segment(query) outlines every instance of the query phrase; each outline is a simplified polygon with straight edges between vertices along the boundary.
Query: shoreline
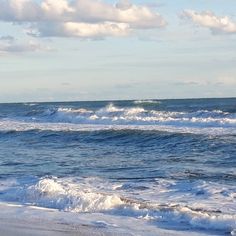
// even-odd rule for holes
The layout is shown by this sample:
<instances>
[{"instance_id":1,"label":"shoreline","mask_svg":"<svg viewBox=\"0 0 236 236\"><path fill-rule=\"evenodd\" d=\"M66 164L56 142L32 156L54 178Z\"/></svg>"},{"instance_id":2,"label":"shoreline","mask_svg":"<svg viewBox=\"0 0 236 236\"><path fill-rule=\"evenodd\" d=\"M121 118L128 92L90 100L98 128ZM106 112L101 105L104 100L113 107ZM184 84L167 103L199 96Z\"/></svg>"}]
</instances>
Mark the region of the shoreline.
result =
<instances>
[{"instance_id":1,"label":"shoreline","mask_svg":"<svg viewBox=\"0 0 236 236\"><path fill-rule=\"evenodd\" d=\"M0 202L0 236L33 236L62 236L66 235L71 236L77 235L84 236L106 236L110 235L119 236L125 235L118 233L111 233L107 230L101 227L84 222L80 217L72 219L71 223L66 221L67 215L70 219L74 213L61 212L53 209L49 209L37 207L18 205L4 203Z\"/></svg>"},{"instance_id":2,"label":"shoreline","mask_svg":"<svg viewBox=\"0 0 236 236\"><path fill-rule=\"evenodd\" d=\"M3 236L48 236L73 236L77 235L84 236L133 236L137 235L144 236L184 236L188 235L197 236L205 236L210 234L203 232L189 230L179 230L159 228L154 225L150 225L144 229L143 224L140 220L124 216L117 216L105 215L101 213L81 213L63 212L52 209L21 205L17 205L0 202L0 235ZM211 236L218 235L210 233ZM119 224L115 223L119 222Z\"/></svg>"}]
</instances>

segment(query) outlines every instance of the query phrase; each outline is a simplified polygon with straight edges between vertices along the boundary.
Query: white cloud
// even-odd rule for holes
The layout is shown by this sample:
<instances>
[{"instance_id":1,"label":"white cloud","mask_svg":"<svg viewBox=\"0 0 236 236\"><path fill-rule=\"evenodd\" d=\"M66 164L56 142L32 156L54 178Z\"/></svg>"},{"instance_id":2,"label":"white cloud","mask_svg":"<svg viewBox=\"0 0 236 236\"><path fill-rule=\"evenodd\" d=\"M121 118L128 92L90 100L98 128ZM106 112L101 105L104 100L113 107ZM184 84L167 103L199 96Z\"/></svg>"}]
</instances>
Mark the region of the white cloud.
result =
<instances>
[{"instance_id":1,"label":"white cloud","mask_svg":"<svg viewBox=\"0 0 236 236\"><path fill-rule=\"evenodd\" d=\"M40 19L42 13L39 6L34 2L30 0L0 0L0 20L13 22L18 21L16 22L26 21L30 21L38 19Z\"/></svg>"},{"instance_id":2,"label":"white cloud","mask_svg":"<svg viewBox=\"0 0 236 236\"><path fill-rule=\"evenodd\" d=\"M38 24L37 26L37 30L33 29L28 29L28 34L33 36L56 37L68 37L91 38L97 38L97 39L106 37L107 36L114 36L119 37L128 35L130 31L129 25L125 23L121 23L105 22L93 24L85 23L70 22L60 23L54 22L56 23L44 24Z\"/></svg>"},{"instance_id":3,"label":"white cloud","mask_svg":"<svg viewBox=\"0 0 236 236\"><path fill-rule=\"evenodd\" d=\"M182 15L190 19L196 24L200 26L208 28L214 33L227 33L229 34L236 33L236 22L233 21L227 16L220 17L215 15L213 12L209 11L199 12L201 13L196 12L192 10L185 10Z\"/></svg>"},{"instance_id":4,"label":"white cloud","mask_svg":"<svg viewBox=\"0 0 236 236\"><path fill-rule=\"evenodd\" d=\"M13 37L8 35L6 36L1 36L0 39L0 55L12 53L32 52L37 51L47 51L51 50L50 48L45 46L41 44L36 41L32 41L32 40L22 43L24 42L19 42Z\"/></svg>"},{"instance_id":5,"label":"white cloud","mask_svg":"<svg viewBox=\"0 0 236 236\"><path fill-rule=\"evenodd\" d=\"M122 23L116 23L108 22L95 24L79 23L71 22L67 22L63 24L63 32L68 35L80 37L102 37L110 35L111 36L123 36L127 35L129 28L128 24Z\"/></svg>"},{"instance_id":6,"label":"white cloud","mask_svg":"<svg viewBox=\"0 0 236 236\"><path fill-rule=\"evenodd\" d=\"M74 11L74 9L73 8L69 6L69 2L66 1L68 0L56 0L58 1L52 0L44 0L41 4L41 10L45 13L49 14L49 17L52 13L59 16L65 13L73 13Z\"/></svg>"},{"instance_id":7,"label":"white cloud","mask_svg":"<svg viewBox=\"0 0 236 236\"><path fill-rule=\"evenodd\" d=\"M0 0L0 20L8 22L21 22L30 23L31 33L35 31L37 35L42 36L86 37L91 38L95 37L116 36L124 36L133 30L138 29L145 29L163 27L167 24L166 23L162 16L155 12L150 7L132 4L127 0L121 0L115 5L110 4L97 0L43 0L39 3L37 3L32 0Z\"/></svg>"}]
</instances>

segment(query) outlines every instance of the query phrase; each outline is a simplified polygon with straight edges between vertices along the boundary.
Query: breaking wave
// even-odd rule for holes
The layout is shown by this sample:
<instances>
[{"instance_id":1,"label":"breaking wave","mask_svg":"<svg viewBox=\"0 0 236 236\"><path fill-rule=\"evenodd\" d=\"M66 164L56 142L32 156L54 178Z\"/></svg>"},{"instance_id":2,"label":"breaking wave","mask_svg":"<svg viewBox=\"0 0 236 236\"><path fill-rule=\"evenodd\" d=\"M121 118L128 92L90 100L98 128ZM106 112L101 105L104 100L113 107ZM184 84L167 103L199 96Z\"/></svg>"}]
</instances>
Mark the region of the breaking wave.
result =
<instances>
[{"instance_id":1,"label":"breaking wave","mask_svg":"<svg viewBox=\"0 0 236 236\"><path fill-rule=\"evenodd\" d=\"M67 178L46 177L37 180L28 182L25 180L13 180L2 182L0 188L1 200L23 204L57 209L72 212L100 212L105 214L118 215L124 215L149 221L153 223L162 224L168 223L174 225L188 228L189 227L196 229L221 230L224 232L232 232L236 227L236 189L230 186L204 182L205 181L188 182L180 182L157 179L154 183L110 183L98 178L77 179Z\"/></svg>"},{"instance_id":2,"label":"breaking wave","mask_svg":"<svg viewBox=\"0 0 236 236\"><path fill-rule=\"evenodd\" d=\"M161 101L153 100L138 100L134 101L134 104L161 104Z\"/></svg>"},{"instance_id":3,"label":"breaking wave","mask_svg":"<svg viewBox=\"0 0 236 236\"><path fill-rule=\"evenodd\" d=\"M222 111L220 110L200 110L189 112L191 111L175 111L149 110L139 106L135 107L120 107L110 104L102 108L93 109L66 107L38 108L33 108L28 111L25 116L0 118L0 131L6 132L11 131L45 130L60 131L88 131L111 130L145 130L149 131L153 130L167 132L186 133L213 134L236 134L236 114Z\"/></svg>"},{"instance_id":4,"label":"breaking wave","mask_svg":"<svg viewBox=\"0 0 236 236\"><path fill-rule=\"evenodd\" d=\"M56 109L49 109L45 111L39 116L31 117L31 119L47 122L73 123L78 124L92 124L115 125L170 125L174 126L201 127L236 127L236 114L232 113L224 112L220 110L200 110L191 112L151 110L147 110L141 107L129 107L127 108L117 107L112 104L110 104L103 108L94 111L82 108L80 109L66 108L60 107Z\"/></svg>"},{"instance_id":5,"label":"breaking wave","mask_svg":"<svg viewBox=\"0 0 236 236\"><path fill-rule=\"evenodd\" d=\"M150 131L160 132L179 133L199 134L214 135L236 135L236 130L231 127L187 127L183 126L163 125L119 125L85 124L62 123L34 122L26 122L10 120L4 120L0 122L0 133L22 132L27 131L37 130L42 131L65 132L78 132L109 131L120 131L124 130L129 131L143 131L141 132Z\"/></svg>"}]
</instances>

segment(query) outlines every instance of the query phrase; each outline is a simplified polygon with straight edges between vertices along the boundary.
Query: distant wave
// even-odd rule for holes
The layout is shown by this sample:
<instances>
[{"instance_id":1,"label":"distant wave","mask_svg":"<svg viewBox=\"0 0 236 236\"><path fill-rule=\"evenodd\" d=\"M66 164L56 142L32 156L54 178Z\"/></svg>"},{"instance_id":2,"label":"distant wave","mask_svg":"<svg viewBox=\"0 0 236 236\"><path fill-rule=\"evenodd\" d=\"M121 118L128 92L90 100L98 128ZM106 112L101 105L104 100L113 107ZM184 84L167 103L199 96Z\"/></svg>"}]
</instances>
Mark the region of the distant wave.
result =
<instances>
[{"instance_id":1,"label":"distant wave","mask_svg":"<svg viewBox=\"0 0 236 236\"><path fill-rule=\"evenodd\" d=\"M148 110L142 107L118 107L110 104L102 108L95 110L82 108L62 107L63 106L58 107L34 109L27 111L26 116L0 119L0 131L25 131L34 129L39 130L66 131L85 131L108 130L120 130L124 129L139 130L153 130L170 132L185 133L216 134L236 134L236 114L232 113L224 112L220 110L199 110L191 112L181 111Z\"/></svg>"},{"instance_id":2,"label":"distant wave","mask_svg":"<svg viewBox=\"0 0 236 236\"><path fill-rule=\"evenodd\" d=\"M39 104L36 103L24 103L25 106L35 106Z\"/></svg>"},{"instance_id":3,"label":"distant wave","mask_svg":"<svg viewBox=\"0 0 236 236\"><path fill-rule=\"evenodd\" d=\"M161 104L161 101L153 100L136 100L135 99L134 104Z\"/></svg>"},{"instance_id":4,"label":"distant wave","mask_svg":"<svg viewBox=\"0 0 236 236\"><path fill-rule=\"evenodd\" d=\"M230 232L236 228L235 205L235 194L236 190L229 186L225 185L209 183L201 181L192 182L188 181L179 183L180 182L157 179L154 183L111 183L98 178L88 178L84 179L68 178L44 177L44 178L27 181L28 180L9 180L1 181L1 200L42 207L57 209L72 212L100 212L104 214L119 215L129 216L147 221L171 224L178 228L180 224L188 228L196 229L219 230L223 232ZM133 191L125 191L127 188ZM184 198L184 202L179 200ZM138 198L135 197L138 192Z\"/></svg>"},{"instance_id":5,"label":"distant wave","mask_svg":"<svg viewBox=\"0 0 236 236\"><path fill-rule=\"evenodd\" d=\"M231 127L185 127L169 125L127 125L91 124L84 124L62 123L40 122L26 122L10 120L4 120L0 122L0 132L8 133L17 132L22 132L36 130L42 131L65 132L82 132L105 131L109 131L107 130L114 131L126 130L147 131L152 131L176 133L190 133L195 134L218 135L236 135L236 129Z\"/></svg>"},{"instance_id":6,"label":"distant wave","mask_svg":"<svg viewBox=\"0 0 236 236\"><path fill-rule=\"evenodd\" d=\"M28 117L34 119L34 121L47 122L73 123L78 124L90 124L113 125L169 125L179 127L236 127L236 114L229 113L218 110L209 111L207 110L200 110L192 112L163 111L159 110L147 110L141 107L117 107L112 104L110 104L103 108L94 111L83 108L77 109L60 107L56 109L54 108L45 110L40 116Z\"/></svg>"}]
</instances>

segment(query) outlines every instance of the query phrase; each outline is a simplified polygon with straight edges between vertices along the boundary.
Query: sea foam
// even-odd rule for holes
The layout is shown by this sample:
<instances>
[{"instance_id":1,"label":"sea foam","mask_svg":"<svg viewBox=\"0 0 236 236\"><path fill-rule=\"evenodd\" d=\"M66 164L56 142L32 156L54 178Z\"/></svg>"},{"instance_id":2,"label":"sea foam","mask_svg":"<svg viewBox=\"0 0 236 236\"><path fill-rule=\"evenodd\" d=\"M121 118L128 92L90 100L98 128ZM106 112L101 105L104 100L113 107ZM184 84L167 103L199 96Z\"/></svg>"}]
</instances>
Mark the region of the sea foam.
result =
<instances>
[{"instance_id":1,"label":"sea foam","mask_svg":"<svg viewBox=\"0 0 236 236\"><path fill-rule=\"evenodd\" d=\"M171 132L192 133L229 134L227 133L236 134L236 117L235 113L230 113L219 110L200 110L188 112L184 111L174 111L148 110L142 107L119 107L109 104L108 106L94 110L82 108L61 107L55 108L47 108L46 110L32 111L25 117L4 118L0 119L0 131L22 131L35 129L44 130L64 131L69 130L74 131L87 130L91 131L95 130L122 129L149 130L155 130Z\"/></svg>"},{"instance_id":2,"label":"sea foam","mask_svg":"<svg viewBox=\"0 0 236 236\"><path fill-rule=\"evenodd\" d=\"M214 231L231 232L236 228L236 201L235 197L236 189L228 185L216 184L202 181L190 182L191 181L180 182L157 179L154 183L139 183L129 185L128 183L111 183L98 178L90 178L84 179L47 177L36 180L35 183L24 181L8 181L1 183L1 200L9 202L17 202L21 204L57 209L70 212L81 213L85 212L115 215L122 215L139 219L161 226L166 224L181 228L205 229Z\"/></svg>"},{"instance_id":3,"label":"sea foam","mask_svg":"<svg viewBox=\"0 0 236 236\"><path fill-rule=\"evenodd\" d=\"M48 117L44 117L44 121L69 123L86 124L96 124L119 125L166 125L181 126L194 127L198 126L217 127L236 127L236 118L235 114L230 114L226 112L219 110L207 111L209 110L200 110L192 112L163 111L161 110L147 110L141 107L117 107L112 104L110 104L103 108L94 111L85 109L59 108L50 113Z\"/></svg>"}]
</instances>

